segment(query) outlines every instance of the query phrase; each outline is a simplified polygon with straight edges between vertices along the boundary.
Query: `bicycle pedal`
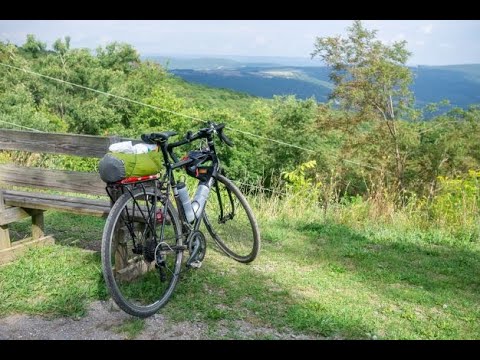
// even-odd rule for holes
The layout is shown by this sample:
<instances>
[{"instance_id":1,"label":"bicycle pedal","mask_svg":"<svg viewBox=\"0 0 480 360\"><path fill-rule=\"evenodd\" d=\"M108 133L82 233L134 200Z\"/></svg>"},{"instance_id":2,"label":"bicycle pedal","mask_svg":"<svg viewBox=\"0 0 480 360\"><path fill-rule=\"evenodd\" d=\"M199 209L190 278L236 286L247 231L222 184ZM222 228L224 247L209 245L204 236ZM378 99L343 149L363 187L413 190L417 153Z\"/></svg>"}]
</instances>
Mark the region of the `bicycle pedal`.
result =
<instances>
[{"instance_id":1,"label":"bicycle pedal","mask_svg":"<svg viewBox=\"0 0 480 360\"><path fill-rule=\"evenodd\" d=\"M201 267L202 263L203 262L196 260L198 261L192 261L194 262L190 263L190 267L194 268L198 268L197 269Z\"/></svg>"}]
</instances>

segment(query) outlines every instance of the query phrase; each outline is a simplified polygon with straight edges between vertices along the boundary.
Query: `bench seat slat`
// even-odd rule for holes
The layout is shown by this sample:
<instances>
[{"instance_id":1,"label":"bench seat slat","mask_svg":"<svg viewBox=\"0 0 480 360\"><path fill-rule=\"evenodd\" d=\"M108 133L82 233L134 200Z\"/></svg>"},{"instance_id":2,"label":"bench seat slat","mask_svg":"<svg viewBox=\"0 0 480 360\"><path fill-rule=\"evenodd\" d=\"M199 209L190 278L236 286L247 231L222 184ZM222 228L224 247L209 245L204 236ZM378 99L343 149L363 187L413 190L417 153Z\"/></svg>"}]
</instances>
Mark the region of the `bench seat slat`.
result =
<instances>
[{"instance_id":1,"label":"bench seat slat","mask_svg":"<svg viewBox=\"0 0 480 360\"><path fill-rule=\"evenodd\" d=\"M56 210L102 217L107 217L110 210L110 202L105 200L101 200L81 198L47 194L17 191L5 191L3 195L5 200L5 204L9 206L15 206L29 209L52 210Z\"/></svg>"}]
</instances>

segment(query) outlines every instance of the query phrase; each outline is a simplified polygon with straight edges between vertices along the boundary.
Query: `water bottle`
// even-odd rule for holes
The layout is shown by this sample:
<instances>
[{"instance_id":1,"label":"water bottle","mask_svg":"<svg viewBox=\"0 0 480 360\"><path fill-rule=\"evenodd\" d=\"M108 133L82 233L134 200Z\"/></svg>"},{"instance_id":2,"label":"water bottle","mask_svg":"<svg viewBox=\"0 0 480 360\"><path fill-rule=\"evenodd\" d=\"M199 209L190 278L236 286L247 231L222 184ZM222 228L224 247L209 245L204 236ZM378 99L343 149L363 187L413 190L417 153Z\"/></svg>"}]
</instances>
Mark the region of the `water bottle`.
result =
<instances>
[{"instance_id":1,"label":"water bottle","mask_svg":"<svg viewBox=\"0 0 480 360\"><path fill-rule=\"evenodd\" d=\"M202 214L203 209L205 205L210 189L212 179L210 179L209 183L203 183L203 182L199 184L191 205L196 218L198 219L199 215Z\"/></svg>"},{"instance_id":2,"label":"water bottle","mask_svg":"<svg viewBox=\"0 0 480 360\"><path fill-rule=\"evenodd\" d=\"M195 217L190 200L187 188L186 187L185 183L181 182L179 182L176 187L179 197L181 203L187 220L190 224L195 218Z\"/></svg>"}]
</instances>

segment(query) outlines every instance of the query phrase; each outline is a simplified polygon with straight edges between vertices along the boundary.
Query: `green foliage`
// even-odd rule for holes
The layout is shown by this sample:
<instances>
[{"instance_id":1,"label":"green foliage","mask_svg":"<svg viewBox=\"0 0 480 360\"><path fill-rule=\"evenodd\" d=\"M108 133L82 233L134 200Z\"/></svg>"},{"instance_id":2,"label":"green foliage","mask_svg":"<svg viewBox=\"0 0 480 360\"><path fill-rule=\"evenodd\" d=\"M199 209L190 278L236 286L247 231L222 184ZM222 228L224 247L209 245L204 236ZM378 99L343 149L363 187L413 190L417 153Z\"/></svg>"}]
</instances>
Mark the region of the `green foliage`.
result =
<instances>
[{"instance_id":1,"label":"green foliage","mask_svg":"<svg viewBox=\"0 0 480 360\"><path fill-rule=\"evenodd\" d=\"M314 171L317 164L315 160L313 160L300 164L297 168L290 172L283 172L282 174L283 178L290 184L286 187L289 188L294 192L304 192L310 194L307 196L315 198L315 192L318 193L318 190L322 185L321 181L318 180L318 175ZM313 195L310 191L314 191Z\"/></svg>"},{"instance_id":2,"label":"green foliage","mask_svg":"<svg viewBox=\"0 0 480 360\"><path fill-rule=\"evenodd\" d=\"M107 45L103 48L101 47L97 48L97 57L102 67L113 70L119 70L125 73L127 73L133 70L134 66L138 65L140 61L139 55L135 49L131 45L124 43L113 42Z\"/></svg>"},{"instance_id":3,"label":"green foliage","mask_svg":"<svg viewBox=\"0 0 480 360\"><path fill-rule=\"evenodd\" d=\"M184 106L184 101L174 95L171 91L164 87L157 87L152 90L151 95L147 98L143 99L143 102L156 108L146 107L141 108L133 122L133 127L136 131L140 130L148 132L149 131L155 131L160 128L167 130L173 130L177 131L181 134L187 130L188 124L183 117L175 114L176 113L182 113ZM157 108L165 109L165 111L155 109Z\"/></svg>"},{"instance_id":4,"label":"green foliage","mask_svg":"<svg viewBox=\"0 0 480 360\"><path fill-rule=\"evenodd\" d=\"M71 40L70 36L67 36L63 39L65 40L59 39L58 39L54 42L53 47L54 50L61 55L65 55L68 51L70 48L70 40Z\"/></svg>"},{"instance_id":5,"label":"green foliage","mask_svg":"<svg viewBox=\"0 0 480 360\"><path fill-rule=\"evenodd\" d=\"M46 51L46 43L41 42L35 38L36 37L32 34L28 34L27 37L25 44L23 45L21 49L26 53L30 55L31 57L36 58L42 53Z\"/></svg>"},{"instance_id":6,"label":"green foliage","mask_svg":"<svg viewBox=\"0 0 480 360\"><path fill-rule=\"evenodd\" d=\"M432 201L430 210L434 220L442 226L447 227L460 236L465 236L472 241L476 241L480 236L480 224L477 222L480 215L480 171L470 170L466 176L454 178L439 176L439 192Z\"/></svg>"}]
</instances>

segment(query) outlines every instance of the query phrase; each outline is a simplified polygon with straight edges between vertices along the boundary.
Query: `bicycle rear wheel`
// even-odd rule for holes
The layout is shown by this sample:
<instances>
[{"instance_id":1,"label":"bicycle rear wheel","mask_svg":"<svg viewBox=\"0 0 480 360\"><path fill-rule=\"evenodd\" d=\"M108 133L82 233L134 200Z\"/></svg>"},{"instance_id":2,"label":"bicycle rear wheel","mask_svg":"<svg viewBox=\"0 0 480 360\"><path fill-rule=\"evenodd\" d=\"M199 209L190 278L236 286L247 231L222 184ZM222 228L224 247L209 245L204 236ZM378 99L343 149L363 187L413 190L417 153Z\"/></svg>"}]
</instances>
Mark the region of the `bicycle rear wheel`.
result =
<instances>
[{"instance_id":1,"label":"bicycle rear wheel","mask_svg":"<svg viewBox=\"0 0 480 360\"><path fill-rule=\"evenodd\" d=\"M237 261L243 263L248 263L254 260L258 254L260 247L260 237L258 225L251 209L247 201L239 189L235 186L233 182L221 175L218 175L212 187L209 198L205 207L204 222L208 231L221 250L226 254Z\"/></svg>"},{"instance_id":2,"label":"bicycle rear wheel","mask_svg":"<svg viewBox=\"0 0 480 360\"><path fill-rule=\"evenodd\" d=\"M153 189L142 188L122 195L114 204L107 218L103 234L101 254L104 278L108 289L113 299L120 308L129 314L139 317L147 317L153 314L166 304L173 292L179 279L183 253L182 246L181 227L176 210L169 202L163 235L161 232L162 224L158 222L158 212L163 210L164 206L157 193L156 197Z\"/></svg>"}]
</instances>

